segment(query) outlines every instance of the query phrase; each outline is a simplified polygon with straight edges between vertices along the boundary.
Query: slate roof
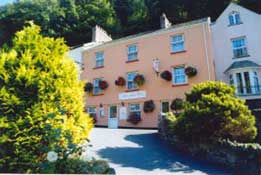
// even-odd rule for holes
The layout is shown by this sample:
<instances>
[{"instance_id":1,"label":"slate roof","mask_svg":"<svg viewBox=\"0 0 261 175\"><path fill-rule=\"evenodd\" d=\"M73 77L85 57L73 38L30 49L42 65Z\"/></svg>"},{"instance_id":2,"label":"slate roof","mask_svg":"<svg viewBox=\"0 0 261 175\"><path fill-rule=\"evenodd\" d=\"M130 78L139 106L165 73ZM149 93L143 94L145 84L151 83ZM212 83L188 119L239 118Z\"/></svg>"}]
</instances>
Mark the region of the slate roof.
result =
<instances>
[{"instance_id":1,"label":"slate roof","mask_svg":"<svg viewBox=\"0 0 261 175\"><path fill-rule=\"evenodd\" d=\"M225 72L226 72L233 69L244 68L255 68L260 67L261 69L261 65L258 64L252 61L248 60L243 60L245 61L237 61L232 64L227 68Z\"/></svg>"}]
</instances>

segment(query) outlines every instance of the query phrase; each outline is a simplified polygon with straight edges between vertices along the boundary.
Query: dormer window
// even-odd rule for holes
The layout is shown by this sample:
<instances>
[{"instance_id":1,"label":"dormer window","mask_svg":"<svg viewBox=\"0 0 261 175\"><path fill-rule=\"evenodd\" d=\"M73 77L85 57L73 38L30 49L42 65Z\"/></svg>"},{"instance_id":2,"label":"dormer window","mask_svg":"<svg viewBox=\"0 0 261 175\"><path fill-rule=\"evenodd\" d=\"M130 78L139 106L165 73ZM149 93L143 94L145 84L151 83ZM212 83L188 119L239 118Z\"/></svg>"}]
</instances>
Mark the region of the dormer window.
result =
<instances>
[{"instance_id":1,"label":"dormer window","mask_svg":"<svg viewBox=\"0 0 261 175\"><path fill-rule=\"evenodd\" d=\"M229 24L230 26L235 25L241 24L242 22L241 21L240 14L237 12L231 12L229 15Z\"/></svg>"}]
</instances>

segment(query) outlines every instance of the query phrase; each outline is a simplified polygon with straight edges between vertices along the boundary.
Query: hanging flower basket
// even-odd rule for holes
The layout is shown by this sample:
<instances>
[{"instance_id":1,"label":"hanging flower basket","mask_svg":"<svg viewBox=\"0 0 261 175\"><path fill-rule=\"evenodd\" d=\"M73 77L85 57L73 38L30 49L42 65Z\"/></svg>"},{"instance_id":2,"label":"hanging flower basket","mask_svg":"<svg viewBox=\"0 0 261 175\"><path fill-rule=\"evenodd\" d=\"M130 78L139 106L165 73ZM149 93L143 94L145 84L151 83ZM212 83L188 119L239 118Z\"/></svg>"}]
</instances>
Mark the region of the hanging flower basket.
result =
<instances>
[{"instance_id":1,"label":"hanging flower basket","mask_svg":"<svg viewBox=\"0 0 261 175\"><path fill-rule=\"evenodd\" d=\"M189 78L195 76L197 73L197 69L191 66L189 66L185 68L185 73Z\"/></svg>"},{"instance_id":2,"label":"hanging flower basket","mask_svg":"<svg viewBox=\"0 0 261 175\"><path fill-rule=\"evenodd\" d=\"M85 92L90 92L88 93L92 92L93 88L93 84L89 82L85 84L84 89Z\"/></svg>"},{"instance_id":3,"label":"hanging flower basket","mask_svg":"<svg viewBox=\"0 0 261 175\"><path fill-rule=\"evenodd\" d=\"M135 113L131 113L128 118L127 121L135 125L139 123L141 120L141 119L140 115L139 115Z\"/></svg>"},{"instance_id":4,"label":"hanging flower basket","mask_svg":"<svg viewBox=\"0 0 261 175\"><path fill-rule=\"evenodd\" d=\"M149 101L145 101L144 104L143 109L145 113L153 112L155 108L155 105L153 100L147 100Z\"/></svg>"},{"instance_id":5,"label":"hanging flower basket","mask_svg":"<svg viewBox=\"0 0 261 175\"><path fill-rule=\"evenodd\" d=\"M172 79L172 75L170 71L166 70L164 71L160 74L161 78L167 81L171 81Z\"/></svg>"},{"instance_id":6,"label":"hanging flower basket","mask_svg":"<svg viewBox=\"0 0 261 175\"><path fill-rule=\"evenodd\" d=\"M99 88L103 90L107 89L109 85L108 85L107 81L103 80L102 80L100 81L99 82Z\"/></svg>"},{"instance_id":7,"label":"hanging flower basket","mask_svg":"<svg viewBox=\"0 0 261 175\"><path fill-rule=\"evenodd\" d=\"M125 86L126 82L126 80L122 77L118 77L117 81L116 79L115 81L115 85L120 86Z\"/></svg>"},{"instance_id":8,"label":"hanging flower basket","mask_svg":"<svg viewBox=\"0 0 261 175\"><path fill-rule=\"evenodd\" d=\"M141 74L137 74L134 79L134 81L138 86L142 86L145 82L145 77Z\"/></svg>"}]
</instances>

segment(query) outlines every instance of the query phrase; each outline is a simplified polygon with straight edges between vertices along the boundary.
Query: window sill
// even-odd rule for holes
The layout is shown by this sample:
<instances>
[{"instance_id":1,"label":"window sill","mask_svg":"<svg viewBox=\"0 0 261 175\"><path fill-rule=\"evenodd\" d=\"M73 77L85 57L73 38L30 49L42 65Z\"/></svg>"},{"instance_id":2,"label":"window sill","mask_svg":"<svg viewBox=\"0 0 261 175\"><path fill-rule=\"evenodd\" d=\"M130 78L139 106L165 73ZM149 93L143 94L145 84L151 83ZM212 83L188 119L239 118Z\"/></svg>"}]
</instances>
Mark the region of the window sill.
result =
<instances>
[{"instance_id":1,"label":"window sill","mask_svg":"<svg viewBox=\"0 0 261 175\"><path fill-rule=\"evenodd\" d=\"M244 55L246 56L234 57L231 59L238 59L243 58L250 57L250 55Z\"/></svg>"},{"instance_id":2,"label":"window sill","mask_svg":"<svg viewBox=\"0 0 261 175\"><path fill-rule=\"evenodd\" d=\"M99 67L95 67L92 69L97 69L104 68L104 66L97 66Z\"/></svg>"},{"instance_id":3,"label":"window sill","mask_svg":"<svg viewBox=\"0 0 261 175\"><path fill-rule=\"evenodd\" d=\"M139 91L139 89L129 89L125 90L125 92L130 92Z\"/></svg>"},{"instance_id":4,"label":"window sill","mask_svg":"<svg viewBox=\"0 0 261 175\"><path fill-rule=\"evenodd\" d=\"M125 62L127 63L138 62L140 60L136 59L134 60L129 60Z\"/></svg>"},{"instance_id":5,"label":"window sill","mask_svg":"<svg viewBox=\"0 0 261 175\"><path fill-rule=\"evenodd\" d=\"M240 23L236 24L229 24L228 27L237 26L243 24L241 21Z\"/></svg>"},{"instance_id":6,"label":"window sill","mask_svg":"<svg viewBox=\"0 0 261 175\"><path fill-rule=\"evenodd\" d=\"M174 54L185 53L186 51L187 50L183 50L184 51L171 52L172 56Z\"/></svg>"},{"instance_id":7,"label":"window sill","mask_svg":"<svg viewBox=\"0 0 261 175\"><path fill-rule=\"evenodd\" d=\"M101 93L99 94L92 94L92 96L101 96L105 94Z\"/></svg>"},{"instance_id":8,"label":"window sill","mask_svg":"<svg viewBox=\"0 0 261 175\"><path fill-rule=\"evenodd\" d=\"M184 83L182 84L172 84L172 87L187 86L190 85L188 83Z\"/></svg>"}]
</instances>

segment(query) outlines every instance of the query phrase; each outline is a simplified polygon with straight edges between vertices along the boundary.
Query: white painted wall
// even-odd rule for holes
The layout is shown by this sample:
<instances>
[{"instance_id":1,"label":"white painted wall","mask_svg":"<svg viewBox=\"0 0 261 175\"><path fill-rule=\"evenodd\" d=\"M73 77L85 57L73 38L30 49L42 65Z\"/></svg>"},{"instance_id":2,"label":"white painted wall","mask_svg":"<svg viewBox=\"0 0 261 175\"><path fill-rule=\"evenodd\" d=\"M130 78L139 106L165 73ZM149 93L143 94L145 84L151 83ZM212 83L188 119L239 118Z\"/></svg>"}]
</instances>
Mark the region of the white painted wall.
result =
<instances>
[{"instance_id":1,"label":"white painted wall","mask_svg":"<svg viewBox=\"0 0 261 175\"><path fill-rule=\"evenodd\" d=\"M214 54L214 58L216 73L216 79L224 81L228 83L228 75L225 75L224 72L234 61L250 60L260 65L261 65L261 15L251 11L238 5L231 3L219 17L216 22L211 25L213 42ZM231 39L235 38L245 36L246 38L247 45L249 57L241 58L237 59L233 59L233 51L232 46ZM233 26L229 26L229 22L228 17L230 12L235 11L240 13L242 24ZM259 75L259 84L261 84L261 73L260 69L258 73Z\"/></svg>"}]
</instances>

